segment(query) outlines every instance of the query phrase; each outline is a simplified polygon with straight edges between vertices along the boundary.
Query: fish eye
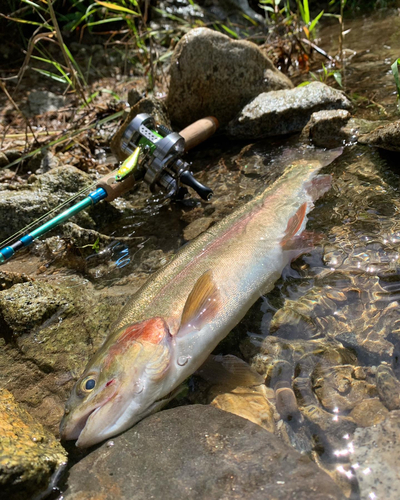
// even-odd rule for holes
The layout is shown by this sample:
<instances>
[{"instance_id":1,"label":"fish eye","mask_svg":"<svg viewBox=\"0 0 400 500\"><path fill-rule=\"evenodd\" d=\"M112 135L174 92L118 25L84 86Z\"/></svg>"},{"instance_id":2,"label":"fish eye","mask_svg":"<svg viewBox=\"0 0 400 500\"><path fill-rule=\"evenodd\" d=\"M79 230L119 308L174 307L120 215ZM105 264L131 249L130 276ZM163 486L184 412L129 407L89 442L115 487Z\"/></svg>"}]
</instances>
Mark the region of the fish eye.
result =
<instances>
[{"instance_id":1,"label":"fish eye","mask_svg":"<svg viewBox=\"0 0 400 500\"><path fill-rule=\"evenodd\" d=\"M92 377L94 376L89 376L84 379L83 379L80 386L82 391L85 392L90 392L94 389L96 384L96 380Z\"/></svg>"}]
</instances>

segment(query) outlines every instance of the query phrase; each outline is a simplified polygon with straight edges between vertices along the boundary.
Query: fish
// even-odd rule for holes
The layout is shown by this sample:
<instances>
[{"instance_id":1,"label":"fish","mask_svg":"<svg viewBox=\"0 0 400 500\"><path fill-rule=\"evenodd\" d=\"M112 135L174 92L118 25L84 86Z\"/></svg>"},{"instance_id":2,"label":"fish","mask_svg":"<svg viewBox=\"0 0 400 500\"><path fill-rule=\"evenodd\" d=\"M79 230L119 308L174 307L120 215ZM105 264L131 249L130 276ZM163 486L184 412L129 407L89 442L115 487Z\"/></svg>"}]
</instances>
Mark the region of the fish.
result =
<instances>
[{"instance_id":1,"label":"fish","mask_svg":"<svg viewBox=\"0 0 400 500\"><path fill-rule=\"evenodd\" d=\"M123 308L118 318L111 326L109 335L90 361L72 389L60 426L61 440L76 440L76 446L85 448L110 438L126 430L142 419L162 408L175 394L182 382L199 368L222 339L236 326L259 297L271 290L287 264L313 246L313 235L305 231L307 216L315 201L331 187L331 176L318 174L319 170L340 155L341 151L333 150L321 153L311 160L304 158L292 162L278 179L250 201L237 209L182 248L167 265L152 275Z\"/></svg>"}]
</instances>

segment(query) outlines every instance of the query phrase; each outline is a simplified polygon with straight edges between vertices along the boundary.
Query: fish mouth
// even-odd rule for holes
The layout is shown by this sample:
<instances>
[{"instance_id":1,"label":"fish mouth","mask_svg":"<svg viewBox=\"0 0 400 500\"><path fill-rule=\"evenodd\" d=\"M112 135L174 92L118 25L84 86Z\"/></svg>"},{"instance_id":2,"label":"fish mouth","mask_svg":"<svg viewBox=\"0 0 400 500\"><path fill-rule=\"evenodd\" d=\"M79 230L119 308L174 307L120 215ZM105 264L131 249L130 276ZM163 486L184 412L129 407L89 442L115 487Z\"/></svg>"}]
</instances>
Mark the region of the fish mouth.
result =
<instances>
[{"instance_id":1,"label":"fish mouth","mask_svg":"<svg viewBox=\"0 0 400 500\"><path fill-rule=\"evenodd\" d=\"M66 413L63 418L60 425L60 434L61 440L65 441L70 440L77 440L85 427L90 417L97 411L98 411L101 406L100 404L94 408L90 410L83 415L75 422L69 421L69 413Z\"/></svg>"}]
</instances>

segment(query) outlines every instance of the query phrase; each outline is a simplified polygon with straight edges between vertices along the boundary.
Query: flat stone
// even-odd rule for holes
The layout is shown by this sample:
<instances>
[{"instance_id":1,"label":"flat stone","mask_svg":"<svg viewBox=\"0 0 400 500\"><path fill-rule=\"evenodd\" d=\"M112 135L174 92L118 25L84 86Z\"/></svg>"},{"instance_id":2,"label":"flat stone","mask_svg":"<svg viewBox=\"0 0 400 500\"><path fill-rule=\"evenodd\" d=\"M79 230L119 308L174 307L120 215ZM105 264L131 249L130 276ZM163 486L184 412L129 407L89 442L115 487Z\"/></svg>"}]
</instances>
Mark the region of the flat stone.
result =
<instances>
[{"instance_id":1,"label":"flat stone","mask_svg":"<svg viewBox=\"0 0 400 500\"><path fill-rule=\"evenodd\" d=\"M96 498L129 500L156 498L180 500L187 499L284 499L288 498L322 500L344 498L335 483L310 460L286 445L274 435L245 419L209 406L194 405L180 407L158 413L147 418L128 431L96 449L71 468L63 498L85 500Z\"/></svg>"},{"instance_id":2,"label":"flat stone","mask_svg":"<svg viewBox=\"0 0 400 500\"><path fill-rule=\"evenodd\" d=\"M361 500L370 500L371 498L384 499L395 499L400 498L400 410L389 412L389 417L383 422L373 427L363 428L358 428L355 433L353 444L354 452L350 454L350 460L357 478L360 490L360 496Z\"/></svg>"},{"instance_id":3,"label":"flat stone","mask_svg":"<svg viewBox=\"0 0 400 500\"><path fill-rule=\"evenodd\" d=\"M188 33L178 42L171 60L170 71L170 86L166 103L172 122L179 126L184 127L196 120L209 115L216 116L222 126L235 116L246 103L261 93L272 90L292 88L293 86L289 78L279 71L259 48L251 42L234 40L223 34L207 28L195 28Z\"/></svg>"},{"instance_id":4,"label":"flat stone","mask_svg":"<svg viewBox=\"0 0 400 500\"><path fill-rule=\"evenodd\" d=\"M396 121L378 127L370 133L360 136L358 140L359 143L376 147L391 151L400 151L400 121Z\"/></svg>"},{"instance_id":5,"label":"flat stone","mask_svg":"<svg viewBox=\"0 0 400 500\"><path fill-rule=\"evenodd\" d=\"M48 431L17 403L11 393L4 389L0 389L0 498L10 500L25 500L47 489L53 477L67 462L67 453L52 434Z\"/></svg>"},{"instance_id":6,"label":"flat stone","mask_svg":"<svg viewBox=\"0 0 400 500\"><path fill-rule=\"evenodd\" d=\"M299 132L305 127L312 114L319 111L337 109L346 110L351 108L351 103L342 91L337 90L320 82L313 82L306 86L261 93L245 106L242 110L228 125L228 134L233 138L255 139Z\"/></svg>"}]
</instances>

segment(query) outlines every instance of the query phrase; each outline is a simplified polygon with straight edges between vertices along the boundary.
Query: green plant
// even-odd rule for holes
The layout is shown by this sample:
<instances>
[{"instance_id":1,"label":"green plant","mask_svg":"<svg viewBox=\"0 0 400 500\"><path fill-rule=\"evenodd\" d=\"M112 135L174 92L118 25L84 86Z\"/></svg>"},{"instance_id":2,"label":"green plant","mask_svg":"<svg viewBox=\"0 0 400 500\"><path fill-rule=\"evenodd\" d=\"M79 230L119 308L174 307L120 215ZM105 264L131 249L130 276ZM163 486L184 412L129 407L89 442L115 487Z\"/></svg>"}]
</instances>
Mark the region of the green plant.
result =
<instances>
[{"instance_id":1,"label":"green plant","mask_svg":"<svg viewBox=\"0 0 400 500\"><path fill-rule=\"evenodd\" d=\"M391 68L391 72L392 71L396 86L397 94L396 100L399 111L400 109L400 83L399 72L398 67L400 63L400 58L399 58L392 64Z\"/></svg>"},{"instance_id":2,"label":"green plant","mask_svg":"<svg viewBox=\"0 0 400 500\"><path fill-rule=\"evenodd\" d=\"M315 81L319 81L323 83L327 83L330 78L333 77L340 87L342 87L342 77L341 72L337 70L333 70L329 71L328 70L324 64L322 62L322 72L318 75L315 73L310 71L309 73L311 76ZM312 82L310 81L306 81L297 86L299 86L299 87L307 85Z\"/></svg>"},{"instance_id":3,"label":"green plant","mask_svg":"<svg viewBox=\"0 0 400 500\"><path fill-rule=\"evenodd\" d=\"M315 29L320 19L324 13L323 9L312 21L311 19L308 0L296 0L298 8L301 18L305 24L304 31L308 40L313 39L315 34Z\"/></svg>"}]
</instances>

